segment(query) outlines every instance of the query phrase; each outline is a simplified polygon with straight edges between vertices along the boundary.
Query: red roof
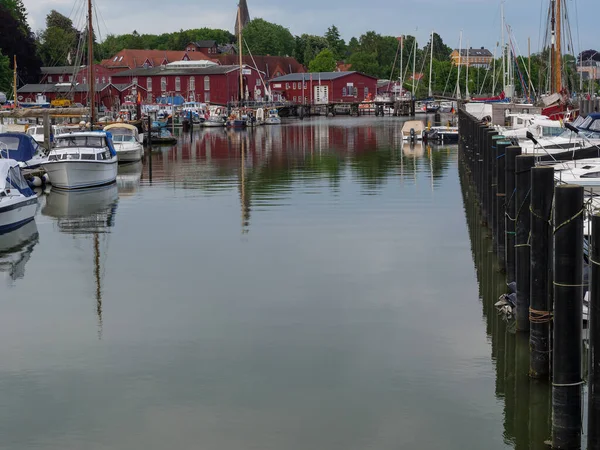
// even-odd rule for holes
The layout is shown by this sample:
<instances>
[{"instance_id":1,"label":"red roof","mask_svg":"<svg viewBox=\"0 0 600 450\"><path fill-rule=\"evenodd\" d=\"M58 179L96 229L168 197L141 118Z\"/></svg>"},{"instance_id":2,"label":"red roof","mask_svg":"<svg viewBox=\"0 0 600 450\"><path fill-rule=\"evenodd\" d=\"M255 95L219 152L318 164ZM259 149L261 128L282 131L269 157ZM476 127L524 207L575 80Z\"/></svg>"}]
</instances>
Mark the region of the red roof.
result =
<instances>
[{"instance_id":1,"label":"red roof","mask_svg":"<svg viewBox=\"0 0 600 450\"><path fill-rule=\"evenodd\" d=\"M243 55L242 57L243 63L251 67L255 67L260 71L266 74L266 78L272 78L285 75L292 73L303 73L307 72L306 68L293 57L267 56L257 56ZM232 54L223 54L216 57L217 61L224 65L239 65L239 56ZM276 72L280 72L278 76Z\"/></svg>"},{"instance_id":2,"label":"red roof","mask_svg":"<svg viewBox=\"0 0 600 450\"><path fill-rule=\"evenodd\" d=\"M165 63L187 60L204 60L217 61L210 58L202 52L171 51L161 50L144 50L124 49L112 57L101 62L102 66L108 69L116 69L120 70L133 69L141 67L146 63L153 67L157 67Z\"/></svg>"}]
</instances>

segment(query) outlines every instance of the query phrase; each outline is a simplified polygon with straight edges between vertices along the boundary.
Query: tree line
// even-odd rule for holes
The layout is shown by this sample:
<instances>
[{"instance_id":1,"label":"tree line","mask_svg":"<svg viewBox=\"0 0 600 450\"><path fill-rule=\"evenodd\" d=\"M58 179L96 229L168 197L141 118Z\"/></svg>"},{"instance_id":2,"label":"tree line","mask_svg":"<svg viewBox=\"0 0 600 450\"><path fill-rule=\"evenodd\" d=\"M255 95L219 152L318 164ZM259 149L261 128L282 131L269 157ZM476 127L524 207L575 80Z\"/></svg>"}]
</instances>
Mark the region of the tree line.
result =
<instances>
[{"instance_id":1,"label":"tree line","mask_svg":"<svg viewBox=\"0 0 600 450\"><path fill-rule=\"evenodd\" d=\"M415 37L410 35L399 37L382 35L374 31L369 31L346 42L335 25L330 26L322 36L307 34L295 36L285 27L258 18L251 21L243 30L243 53L250 51L256 55L292 56L313 72L334 71L340 62L354 70L382 79L403 80L405 89L414 90L419 98L428 94L430 60L433 68L431 83L434 93L451 95L457 83L458 72L449 59L452 51L436 32L421 47ZM21 0L0 0L0 19L4 29L0 36L0 90L7 92L12 90L12 56L17 55L19 84L37 83L41 66L87 64L86 30L77 30L71 19L54 10L48 13L44 29L33 33L27 22L27 12ZM94 59L98 61L109 58L123 49L183 50L190 41L213 40L220 45L230 44L236 46L236 38L230 31L207 28L199 28L159 34L140 34L136 31L120 35L110 34L94 45ZM517 75L522 74L523 83L516 77L517 94L524 96L530 91L541 92L545 91L547 67L547 52L531 56L531 61L521 58L511 62ZM496 60L495 71L484 68L470 68L467 79L465 70L458 81L463 95L467 89L473 95L492 95L501 85L500 61ZM565 56L567 79L571 91L580 89L575 58ZM412 80L413 71L423 75ZM531 66L531 74L526 74Z\"/></svg>"}]
</instances>

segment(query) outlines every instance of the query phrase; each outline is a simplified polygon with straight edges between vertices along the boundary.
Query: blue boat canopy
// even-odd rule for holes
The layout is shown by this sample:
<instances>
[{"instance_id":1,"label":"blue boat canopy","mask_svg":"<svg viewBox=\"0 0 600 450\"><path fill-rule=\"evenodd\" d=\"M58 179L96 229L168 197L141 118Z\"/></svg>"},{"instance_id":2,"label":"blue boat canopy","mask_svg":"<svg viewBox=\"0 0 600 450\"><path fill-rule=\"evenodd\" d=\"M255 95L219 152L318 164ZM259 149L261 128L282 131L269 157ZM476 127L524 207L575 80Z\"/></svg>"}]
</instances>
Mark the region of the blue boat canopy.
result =
<instances>
[{"instance_id":1,"label":"blue boat canopy","mask_svg":"<svg viewBox=\"0 0 600 450\"><path fill-rule=\"evenodd\" d=\"M30 136L22 133L0 133L0 157L7 159L12 159L21 162L25 162L31 160L37 152L39 148L39 144Z\"/></svg>"}]
</instances>

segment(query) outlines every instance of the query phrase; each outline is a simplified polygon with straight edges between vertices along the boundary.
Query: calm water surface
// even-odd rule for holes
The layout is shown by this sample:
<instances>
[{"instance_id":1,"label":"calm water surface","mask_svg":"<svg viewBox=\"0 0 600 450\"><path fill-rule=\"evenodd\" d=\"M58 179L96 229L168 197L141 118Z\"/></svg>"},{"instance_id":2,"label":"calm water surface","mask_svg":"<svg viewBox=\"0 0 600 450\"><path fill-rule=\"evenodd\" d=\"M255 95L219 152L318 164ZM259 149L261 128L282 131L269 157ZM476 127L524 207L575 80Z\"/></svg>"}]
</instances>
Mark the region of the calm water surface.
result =
<instances>
[{"instance_id":1,"label":"calm water surface","mask_svg":"<svg viewBox=\"0 0 600 450\"><path fill-rule=\"evenodd\" d=\"M459 171L457 147L402 146L399 120L325 118L244 132L204 129L183 137L175 148L155 148L142 164L121 168L117 185L85 193L52 193L42 196L36 222L0 239L0 342L0 447L4 449L296 449L505 449L529 442L531 427L543 436L545 424L526 425L530 404L517 404L534 397L543 408L548 403L545 394L518 396L517 346L491 308L500 281L479 285L482 272L494 270L469 192Z\"/></svg>"}]
</instances>

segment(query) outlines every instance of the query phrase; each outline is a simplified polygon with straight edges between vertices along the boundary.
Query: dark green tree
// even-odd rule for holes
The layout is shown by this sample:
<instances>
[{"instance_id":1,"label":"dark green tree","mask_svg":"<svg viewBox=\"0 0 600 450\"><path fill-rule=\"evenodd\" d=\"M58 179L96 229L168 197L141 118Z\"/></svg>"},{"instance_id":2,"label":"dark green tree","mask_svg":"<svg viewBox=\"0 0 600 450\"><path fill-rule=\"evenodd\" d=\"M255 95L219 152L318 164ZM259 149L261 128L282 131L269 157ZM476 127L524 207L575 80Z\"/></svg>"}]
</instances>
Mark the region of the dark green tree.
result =
<instances>
[{"instance_id":1,"label":"dark green tree","mask_svg":"<svg viewBox=\"0 0 600 450\"><path fill-rule=\"evenodd\" d=\"M253 54L260 55L289 56L293 54L295 46L295 39L288 29L276 24L258 18L253 20L243 29L243 37Z\"/></svg>"},{"instance_id":2,"label":"dark green tree","mask_svg":"<svg viewBox=\"0 0 600 450\"><path fill-rule=\"evenodd\" d=\"M10 66L10 57L3 55L0 51L0 92L3 92L7 94L7 98L11 98L10 92L12 92L13 77L13 73Z\"/></svg>"},{"instance_id":3,"label":"dark green tree","mask_svg":"<svg viewBox=\"0 0 600 450\"><path fill-rule=\"evenodd\" d=\"M332 52L336 60L340 60L344 59L346 52L346 46L345 42L341 37L338 29L335 25L331 25L325 34L325 38L327 42L329 48Z\"/></svg>"},{"instance_id":4,"label":"dark green tree","mask_svg":"<svg viewBox=\"0 0 600 450\"><path fill-rule=\"evenodd\" d=\"M351 65L352 70L367 74L367 75L378 76L380 70L378 62L375 54L359 51L350 56L348 61Z\"/></svg>"},{"instance_id":5,"label":"dark green tree","mask_svg":"<svg viewBox=\"0 0 600 450\"><path fill-rule=\"evenodd\" d=\"M46 28L38 37L38 51L44 65L48 66L61 65L65 65L73 63L68 61L69 57L74 58L80 34L74 27L70 19L54 10L53 10L46 16Z\"/></svg>"},{"instance_id":6,"label":"dark green tree","mask_svg":"<svg viewBox=\"0 0 600 450\"><path fill-rule=\"evenodd\" d=\"M333 53L330 49L326 48L321 51L309 64L309 70L312 72L331 72L335 70L336 66L336 60Z\"/></svg>"}]
</instances>

